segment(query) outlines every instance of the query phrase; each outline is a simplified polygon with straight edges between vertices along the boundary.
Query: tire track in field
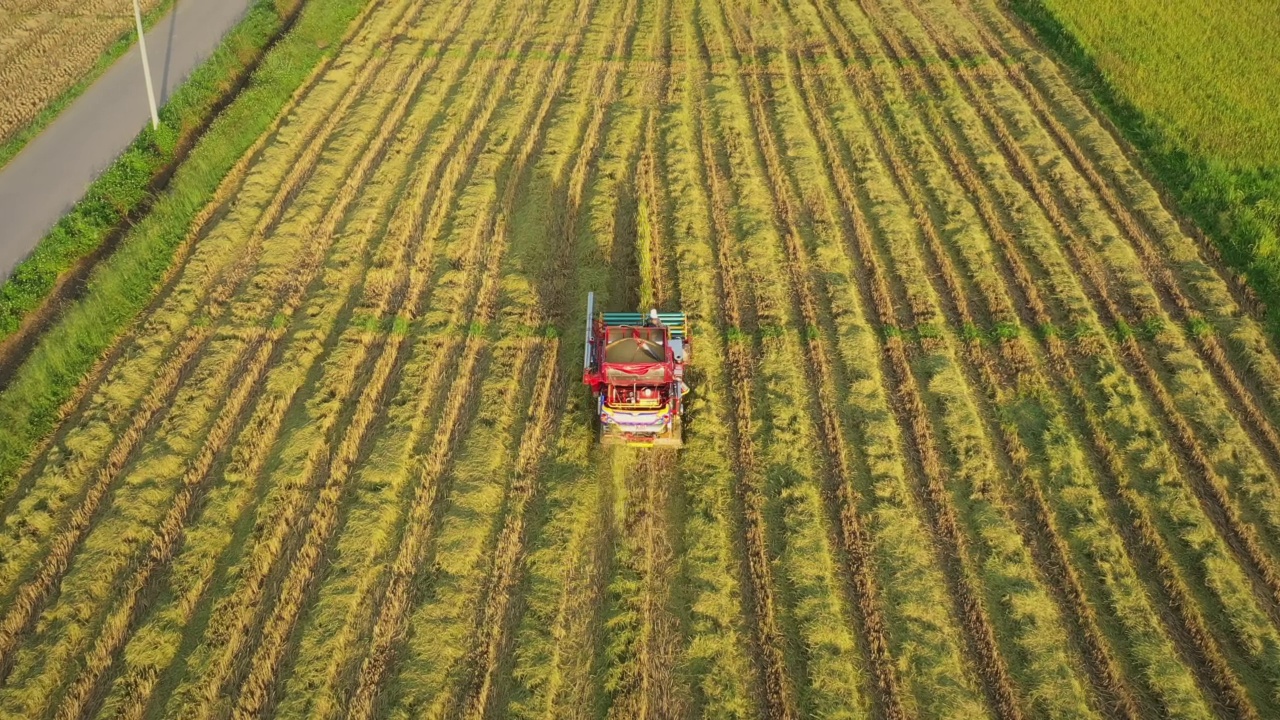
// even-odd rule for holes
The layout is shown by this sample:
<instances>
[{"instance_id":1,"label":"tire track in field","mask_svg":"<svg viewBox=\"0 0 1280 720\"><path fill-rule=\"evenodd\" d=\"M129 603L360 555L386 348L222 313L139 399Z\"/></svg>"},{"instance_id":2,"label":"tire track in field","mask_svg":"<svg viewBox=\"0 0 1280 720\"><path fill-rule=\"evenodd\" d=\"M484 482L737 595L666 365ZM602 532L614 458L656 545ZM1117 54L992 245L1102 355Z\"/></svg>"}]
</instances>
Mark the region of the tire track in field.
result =
<instances>
[{"instance_id":1,"label":"tire track in field","mask_svg":"<svg viewBox=\"0 0 1280 720\"><path fill-rule=\"evenodd\" d=\"M350 714L355 717L367 717L373 714L382 683L393 663L395 642L407 617L420 558L431 541L431 524L410 522L410 532L403 538L393 565L392 582L382 600L373 632L373 645L361 668L350 706ZM513 206L516 192L521 185L528 161L540 147L545 135L545 125L551 109L567 78L570 64L565 57L574 57L573 66L577 67L579 62L577 51L589 22L589 9L586 3L579 1L575 16L574 36L561 42L570 50L556 53L556 61L546 69L542 102L522 126L523 141L508 167L509 179L499 206L490 208L491 218L484 223L495 223L500 228L487 265L492 270L483 281L481 306L483 313L491 314L498 295L497 272L505 256L507 236L504 226ZM434 510L437 481L424 481L422 487L429 490L416 498L412 512L414 516L431 515ZM478 351L479 341L473 338L468 341L467 363Z\"/></svg>"},{"instance_id":2,"label":"tire track in field","mask_svg":"<svg viewBox=\"0 0 1280 720\"><path fill-rule=\"evenodd\" d=\"M1263 547L1255 528L1240 517L1240 512L1226 492L1227 484L1206 455L1200 440L1134 339L1128 336L1122 342L1123 353L1137 370L1134 376L1145 385L1173 430L1172 434L1179 444L1183 462L1191 466L1191 471L1185 474L1206 512L1254 582L1264 608L1274 622L1280 622L1280 573ZM1113 324L1124 322L1129 317L1142 317L1148 315L1130 307L1127 314L1110 297L1105 279L1106 271L1080 250L1084 241L1071 227L1062 207L1040 180L1035 179L1030 162L1024 157L999 116L977 99L979 91L968 73L958 72L968 100L997 132L1007 152L1023 173L1040 203L1072 249L1103 303L1104 315ZM1208 334L1201 334L1202 353L1214 351L1221 357L1221 348ZM940 46L944 57L954 58L947 48ZM1274 430L1266 420L1262 418L1262 426Z\"/></svg>"},{"instance_id":3,"label":"tire track in field","mask_svg":"<svg viewBox=\"0 0 1280 720\"><path fill-rule=\"evenodd\" d=\"M464 717L480 720L489 716L501 667L507 660L514 590L521 580L520 568L525 554L527 511L536 498L538 474L563 415L567 390L564 375L559 366L561 343L556 339L548 350L538 376L546 378L538 387L537 396L519 446L508 515L500 534L484 596L473 630L472 652L466 662L468 669L457 708ZM621 63L609 63L604 74L597 69L591 96L597 100L577 156L569 187L579 189L570 200L565 225L553 254L561 265L571 263L581 197L588 168L598 159L607 110L618 94L618 79L625 69ZM632 57L636 34L637 2L630 0L622 13L624 31L618 33L609 55L613 58ZM548 297L547 325L558 328L567 320L568 282L556 277ZM506 208L514 206L514 194L504 200ZM560 336L568 336L568 328L561 328Z\"/></svg>"},{"instance_id":4,"label":"tire track in field","mask_svg":"<svg viewBox=\"0 0 1280 720\"><path fill-rule=\"evenodd\" d=\"M66 701L59 712L60 716L74 716L86 701L86 697L109 667L115 655L127 640L138 614L146 609L142 595L151 585L152 573L162 570L172 558L181 540L191 509L198 504L207 487L215 458L229 439L237 423L242 424L249 410L248 397L238 389L237 398L217 421L204 446L198 459L183 476L182 489L161 526L144 561L127 584L122 606L106 621L107 633L99 638L85 668L79 673ZM259 434L254 440L259 453L263 453L272 442L263 442L262 437L275 438L289 401L288 397L268 407L275 418L265 419L255 412L253 426ZM269 345L262 345L243 375L259 378L257 382L238 386L246 390L259 388L268 368L278 363L278 357L272 354ZM261 454L249 473L256 475L266 457ZM247 431L243 431L240 436L244 442Z\"/></svg>"},{"instance_id":5,"label":"tire track in field","mask_svg":"<svg viewBox=\"0 0 1280 720\"><path fill-rule=\"evenodd\" d=\"M0 624L0 670L7 674L12 665L12 655L26 630L70 566L70 558L91 529L93 520L123 470L149 433L168 411L170 402L189 373L199 352L214 334L212 321L204 326L189 327L184 337L166 360L149 392L134 410L132 420L108 454L104 465L98 469L92 484L71 516L62 533L50 543L50 549L37 573L17 590ZM235 288L245 281L264 236L255 232L242 259L210 292L205 313L212 318L220 317L233 300ZM344 102L348 108L352 99L364 89L353 85ZM308 160L313 167L320 154L318 150ZM324 129L330 134L336 126L336 120ZM212 462L213 452L206 460Z\"/></svg>"},{"instance_id":6,"label":"tire track in field","mask_svg":"<svg viewBox=\"0 0 1280 720\"><path fill-rule=\"evenodd\" d=\"M743 586L748 616L754 623L753 658L761 686L764 712L770 717L790 720L799 717L794 681L789 674L782 650L785 640L779 623L771 561L766 543L763 510L762 474L756 457L752 411L752 379L755 360L744 345L746 341L729 337L726 346L727 374L738 391L732 400L731 441L734 448L733 466L741 480L735 489L741 515L739 528L745 545ZM705 98L700 87L697 96L702 161L706 172L713 224L713 247L716 254L721 313L719 326L722 332L751 332L756 319L741 302L736 268L726 240L736 236L727 215L728 206L720 162L707 128ZM701 27L695 22L703 86L709 85L712 71L712 60Z\"/></svg>"}]
</instances>

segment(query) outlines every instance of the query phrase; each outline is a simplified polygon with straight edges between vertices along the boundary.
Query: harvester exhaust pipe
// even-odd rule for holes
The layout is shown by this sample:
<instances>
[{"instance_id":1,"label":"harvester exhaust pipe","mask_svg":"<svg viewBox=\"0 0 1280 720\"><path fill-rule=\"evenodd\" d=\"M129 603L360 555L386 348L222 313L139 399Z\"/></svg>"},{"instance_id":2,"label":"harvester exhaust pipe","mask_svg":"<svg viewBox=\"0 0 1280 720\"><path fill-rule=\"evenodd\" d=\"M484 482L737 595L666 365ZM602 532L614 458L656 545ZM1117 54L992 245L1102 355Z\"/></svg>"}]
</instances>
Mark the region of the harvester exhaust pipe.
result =
<instances>
[{"instance_id":1,"label":"harvester exhaust pipe","mask_svg":"<svg viewBox=\"0 0 1280 720\"><path fill-rule=\"evenodd\" d=\"M584 372L590 369L593 363L592 352L592 336L594 313L594 292L588 292L587 302L584 341Z\"/></svg>"}]
</instances>

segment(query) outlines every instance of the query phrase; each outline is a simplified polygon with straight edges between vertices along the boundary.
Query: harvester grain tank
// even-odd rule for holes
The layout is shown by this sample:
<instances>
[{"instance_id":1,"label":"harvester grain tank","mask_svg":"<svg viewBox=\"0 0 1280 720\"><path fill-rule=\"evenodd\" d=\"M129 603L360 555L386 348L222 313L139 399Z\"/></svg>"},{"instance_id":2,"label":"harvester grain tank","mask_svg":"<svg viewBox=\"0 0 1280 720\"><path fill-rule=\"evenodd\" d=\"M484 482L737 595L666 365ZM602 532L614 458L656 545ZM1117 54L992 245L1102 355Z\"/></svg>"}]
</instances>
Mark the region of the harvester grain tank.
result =
<instances>
[{"instance_id":1,"label":"harvester grain tank","mask_svg":"<svg viewBox=\"0 0 1280 720\"><path fill-rule=\"evenodd\" d=\"M621 444L644 447L681 447L683 396L689 390L684 382L684 366L689 357L690 347L684 312L651 312L648 316L638 312L596 313L594 293L588 293L587 304L583 378L595 397L602 444Z\"/></svg>"}]
</instances>

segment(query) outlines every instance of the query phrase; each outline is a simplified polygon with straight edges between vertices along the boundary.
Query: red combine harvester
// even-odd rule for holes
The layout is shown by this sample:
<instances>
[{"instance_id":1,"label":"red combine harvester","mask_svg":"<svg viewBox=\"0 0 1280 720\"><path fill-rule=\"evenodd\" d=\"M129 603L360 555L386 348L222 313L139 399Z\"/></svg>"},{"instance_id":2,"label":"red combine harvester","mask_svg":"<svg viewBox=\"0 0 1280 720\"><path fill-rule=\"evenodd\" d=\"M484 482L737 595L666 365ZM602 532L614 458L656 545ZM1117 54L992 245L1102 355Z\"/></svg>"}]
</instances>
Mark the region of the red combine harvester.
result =
<instances>
[{"instance_id":1,"label":"red combine harvester","mask_svg":"<svg viewBox=\"0 0 1280 720\"><path fill-rule=\"evenodd\" d=\"M594 293L588 293L584 366L584 380L596 398L602 444L622 444L644 447L680 447L682 443L682 397L688 389L683 382L684 366L690 352L684 313L652 313L647 317L639 313L595 313Z\"/></svg>"}]
</instances>

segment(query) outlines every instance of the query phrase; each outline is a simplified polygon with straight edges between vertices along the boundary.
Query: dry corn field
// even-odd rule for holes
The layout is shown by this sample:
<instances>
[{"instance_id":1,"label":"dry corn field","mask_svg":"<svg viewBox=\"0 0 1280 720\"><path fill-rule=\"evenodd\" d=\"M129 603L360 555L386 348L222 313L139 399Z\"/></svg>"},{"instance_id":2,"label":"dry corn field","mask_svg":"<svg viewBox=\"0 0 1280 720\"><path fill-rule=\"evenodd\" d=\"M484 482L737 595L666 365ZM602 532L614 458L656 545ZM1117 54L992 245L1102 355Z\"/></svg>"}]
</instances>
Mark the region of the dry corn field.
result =
<instances>
[{"instance_id":1,"label":"dry corn field","mask_svg":"<svg viewBox=\"0 0 1280 720\"><path fill-rule=\"evenodd\" d=\"M376 0L209 202L154 301L84 380L57 426L0 494L0 716L29 718L418 717L432 718L1276 718L1280 709L1280 358L1246 297L1196 232L1173 215L1109 128L997 0ZM695 344L684 450L599 448L580 374L586 291L609 309L684 309Z\"/></svg>"},{"instance_id":2,"label":"dry corn field","mask_svg":"<svg viewBox=\"0 0 1280 720\"><path fill-rule=\"evenodd\" d=\"M109 48L134 27L131 0L5 0L0 6L0 141L7 140L35 119L49 104L84 78ZM140 6L145 13L158 6L162 0L142 0Z\"/></svg>"}]
</instances>

